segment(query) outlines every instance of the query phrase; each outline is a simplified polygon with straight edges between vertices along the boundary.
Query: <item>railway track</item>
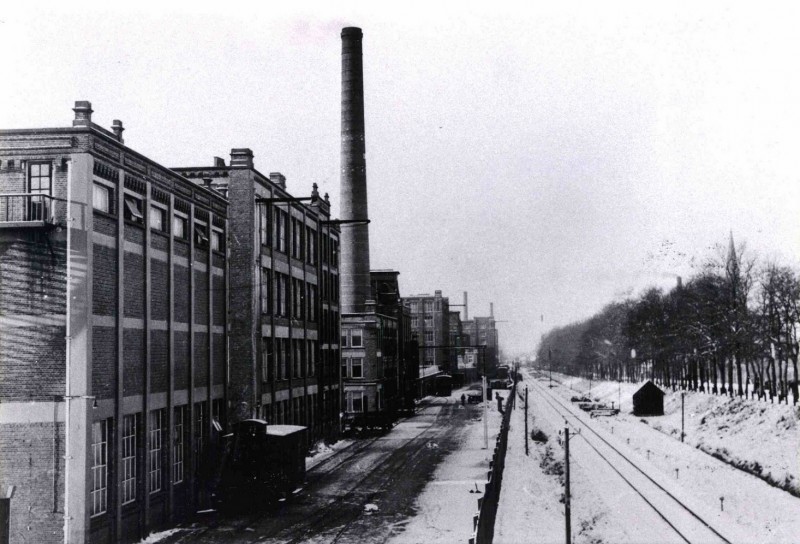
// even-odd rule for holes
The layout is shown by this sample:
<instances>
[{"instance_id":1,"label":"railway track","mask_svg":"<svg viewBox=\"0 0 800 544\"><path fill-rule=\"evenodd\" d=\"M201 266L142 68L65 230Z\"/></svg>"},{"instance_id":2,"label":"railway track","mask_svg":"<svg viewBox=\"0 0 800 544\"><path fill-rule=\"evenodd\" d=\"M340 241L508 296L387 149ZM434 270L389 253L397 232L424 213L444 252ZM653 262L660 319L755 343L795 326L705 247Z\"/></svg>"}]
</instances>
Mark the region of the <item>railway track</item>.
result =
<instances>
[{"instance_id":1,"label":"railway track","mask_svg":"<svg viewBox=\"0 0 800 544\"><path fill-rule=\"evenodd\" d=\"M580 424L580 437L591 450L621 479L630 487L682 541L688 544L703 544L717 542L732 544L730 540L722 534L690 506L654 479L627 455L608 441L581 415L576 413L572 407L536 381L532 380L542 399L557 415L565 420L574 419Z\"/></svg>"},{"instance_id":2,"label":"railway track","mask_svg":"<svg viewBox=\"0 0 800 544\"><path fill-rule=\"evenodd\" d=\"M374 496L382 492L403 467L411 465L430 441L443 435L452 423L442 424L442 420L449 417L457 403L449 399L443 408L440 403L426 403L417 415L423 415L427 408L441 408L430 422L405 444L390 451L372 467L357 478L347 481L347 488L326 502L319 504L289 506L285 513L281 511L282 506L272 513L257 509L251 513L235 517L221 516L214 519L206 526L183 535L173 542L185 542L228 541L239 536L246 542L256 538L267 541L273 539L285 543L298 543L327 532L330 544L338 542L354 520L361 516L364 503L371 502ZM387 435L382 435L357 442L351 447L319 463L309 470L307 487L311 490L327 478L334 479L336 470L350 462L357 460L379 440ZM284 518L287 513L297 518L296 522L279 528L272 534L266 535L253 532L252 526L257 526L267 518ZM338 528L332 533L331 528Z\"/></svg>"}]
</instances>

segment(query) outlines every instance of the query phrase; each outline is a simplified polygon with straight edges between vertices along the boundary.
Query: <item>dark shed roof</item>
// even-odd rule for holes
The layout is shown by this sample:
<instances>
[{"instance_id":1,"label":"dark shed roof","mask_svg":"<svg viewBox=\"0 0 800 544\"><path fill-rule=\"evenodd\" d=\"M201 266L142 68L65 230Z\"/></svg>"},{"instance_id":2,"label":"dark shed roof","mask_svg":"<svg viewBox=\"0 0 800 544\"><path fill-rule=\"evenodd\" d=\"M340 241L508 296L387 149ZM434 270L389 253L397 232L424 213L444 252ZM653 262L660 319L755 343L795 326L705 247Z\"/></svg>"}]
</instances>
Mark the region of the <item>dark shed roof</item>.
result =
<instances>
[{"instance_id":1,"label":"dark shed roof","mask_svg":"<svg viewBox=\"0 0 800 544\"><path fill-rule=\"evenodd\" d=\"M648 381L640 387L633 395L634 400L638 399L645 396L650 396L654 394L660 394L663 398L664 392L651 381Z\"/></svg>"}]
</instances>

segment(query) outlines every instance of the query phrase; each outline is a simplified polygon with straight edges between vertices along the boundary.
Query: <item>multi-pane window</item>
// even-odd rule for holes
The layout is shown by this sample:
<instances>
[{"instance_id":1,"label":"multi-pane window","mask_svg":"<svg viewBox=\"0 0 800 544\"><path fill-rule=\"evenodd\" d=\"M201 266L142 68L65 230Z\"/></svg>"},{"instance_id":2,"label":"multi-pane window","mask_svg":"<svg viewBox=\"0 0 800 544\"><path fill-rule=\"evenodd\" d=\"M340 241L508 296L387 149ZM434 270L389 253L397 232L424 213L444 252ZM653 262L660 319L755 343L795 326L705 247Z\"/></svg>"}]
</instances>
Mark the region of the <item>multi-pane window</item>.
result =
<instances>
[{"instance_id":1,"label":"multi-pane window","mask_svg":"<svg viewBox=\"0 0 800 544\"><path fill-rule=\"evenodd\" d=\"M308 375L311 376L315 375L316 357L315 350L316 352L316 342L311 340L307 341L307 351L308 371Z\"/></svg>"},{"instance_id":2,"label":"multi-pane window","mask_svg":"<svg viewBox=\"0 0 800 544\"><path fill-rule=\"evenodd\" d=\"M266 204L262 203L259 206L259 221L260 243L267 246L269 245L269 238L270 226L268 216L268 208Z\"/></svg>"},{"instance_id":3,"label":"multi-pane window","mask_svg":"<svg viewBox=\"0 0 800 544\"><path fill-rule=\"evenodd\" d=\"M173 447L172 462L172 479L173 483L179 483L183 481L184 477L184 454L185 448L184 435L184 424L185 406L174 407Z\"/></svg>"},{"instance_id":4,"label":"multi-pane window","mask_svg":"<svg viewBox=\"0 0 800 544\"><path fill-rule=\"evenodd\" d=\"M414 316L412 317L411 318L411 326L415 328L419 326L418 316Z\"/></svg>"},{"instance_id":5,"label":"multi-pane window","mask_svg":"<svg viewBox=\"0 0 800 544\"><path fill-rule=\"evenodd\" d=\"M427 312L432 312L433 310L433 301L425 301L424 304L424 311Z\"/></svg>"},{"instance_id":6,"label":"multi-pane window","mask_svg":"<svg viewBox=\"0 0 800 544\"><path fill-rule=\"evenodd\" d=\"M127 504L136 501L136 462L138 414L123 416L122 451L121 465L122 473L122 489L121 504Z\"/></svg>"},{"instance_id":7,"label":"multi-pane window","mask_svg":"<svg viewBox=\"0 0 800 544\"><path fill-rule=\"evenodd\" d=\"M433 324L433 316L431 315L425 315L424 318L424 323L426 327L431 327Z\"/></svg>"},{"instance_id":8,"label":"multi-pane window","mask_svg":"<svg viewBox=\"0 0 800 544\"><path fill-rule=\"evenodd\" d=\"M349 402L349 407L351 412L363 412L366 398L364 396L362 392L357 391L355 392L348 392Z\"/></svg>"},{"instance_id":9,"label":"multi-pane window","mask_svg":"<svg viewBox=\"0 0 800 544\"><path fill-rule=\"evenodd\" d=\"M43 220L47 218L49 213L48 207L48 203L43 195L51 195L52 179L52 167L50 163L33 163L29 165L28 186L28 192L32 194L29 205L29 215L31 220Z\"/></svg>"},{"instance_id":10,"label":"multi-pane window","mask_svg":"<svg viewBox=\"0 0 800 544\"><path fill-rule=\"evenodd\" d=\"M173 218L173 233L175 238L186 239L187 237L187 220L181 216L175 215Z\"/></svg>"},{"instance_id":11,"label":"multi-pane window","mask_svg":"<svg viewBox=\"0 0 800 544\"><path fill-rule=\"evenodd\" d=\"M149 440L148 457L149 467L148 480L150 493L156 493L162 489L162 460L164 415L164 409L156 410L150 412Z\"/></svg>"},{"instance_id":12,"label":"multi-pane window","mask_svg":"<svg viewBox=\"0 0 800 544\"><path fill-rule=\"evenodd\" d=\"M270 297L271 270L262 267L261 274L261 283L260 287L261 295L261 311L265 314L271 314L272 312Z\"/></svg>"},{"instance_id":13,"label":"multi-pane window","mask_svg":"<svg viewBox=\"0 0 800 544\"><path fill-rule=\"evenodd\" d=\"M125 195L124 200L124 219L136 223L143 224L144 220L142 209L142 199L130 195Z\"/></svg>"},{"instance_id":14,"label":"multi-pane window","mask_svg":"<svg viewBox=\"0 0 800 544\"><path fill-rule=\"evenodd\" d=\"M272 338L263 338L262 351L262 381L269 383L274 379L274 376L272 362L274 358L272 353L273 349L273 343Z\"/></svg>"},{"instance_id":15,"label":"multi-pane window","mask_svg":"<svg viewBox=\"0 0 800 544\"><path fill-rule=\"evenodd\" d=\"M275 302L275 310L274 315L279 316L287 316L288 279L287 275L275 272L274 274L275 282L274 296Z\"/></svg>"},{"instance_id":16,"label":"multi-pane window","mask_svg":"<svg viewBox=\"0 0 800 544\"><path fill-rule=\"evenodd\" d=\"M429 344L433 343L434 341L434 331L430 330L426 330L428 331L425 331L425 342Z\"/></svg>"},{"instance_id":17,"label":"multi-pane window","mask_svg":"<svg viewBox=\"0 0 800 544\"><path fill-rule=\"evenodd\" d=\"M103 185L94 182L93 187L93 208L103 212L110 213L111 209L111 189Z\"/></svg>"},{"instance_id":18,"label":"multi-pane window","mask_svg":"<svg viewBox=\"0 0 800 544\"><path fill-rule=\"evenodd\" d=\"M343 330L341 333L341 347L347 347L348 343L347 341L348 337L347 331Z\"/></svg>"},{"instance_id":19,"label":"multi-pane window","mask_svg":"<svg viewBox=\"0 0 800 544\"><path fill-rule=\"evenodd\" d=\"M360 329L354 329L350 332L351 336L351 347L363 347L363 343L362 330Z\"/></svg>"},{"instance_id":20,"label":"multi-pane window","mask_svg":"<svg viewBox=\"0 0 800 544\"><path fill-rule=\"evenodd\" d=\"M310 227L306 227L306 235L307 247L306 256L308 264L312 265L316 263L316 250L317 246L316 231Z\"/></svg>"},{"instance_id":21,"label":"multi-pane window","mask_svg":"<svg viewBox=\"0 0 800 544\"><path fill-rule=\"evenodd\" d=\"M351 378L359 378L363 377L363 358L359 357L351 358Z\"/></svg>"},{"instance_id":22,"label":"multi-pane window","mask_svg":"<svg viewBox=\"0 0 800 544\"><path fill-rule=\"evenodd\" d=\"M211 236L211 246L212 250L219 252L224 252L223 236L221 232L212 229Z\"/></svg>"},{"instance_id":23,"label":"multi-pane window","mask_svg":"<svg viewBox=\"0 0 800 544\"><path fill-rule=\"evenodd\" d=\"M151 206L149 218L150 228L157 231L164 232L166 231L166 211L163 209L156 206Z\"/></svg>"},{"instance_id":24,"label":"multi-pane window","mask_svg":"<svg viewBox=\"0 0 800 544\"><path fill-rule=\"evenodd\" d=\"M104 420L92 423L92 444L91 448L92 456L91 476L92 480L92 485L90 493L91 503L91 516L97 516L106 512L108 505L108 420Z\"/></svg>"},{"instance_id":25,"label":"multi-pane window","mask_svg":"<svg viewBox=\"0 0 800 544\"><path fill-rule=\"evenodd\" d=\"M410 305L410 309L412 313L418 313L419 309L419 306L418 302L411 302Z\"/></svg>"},{"instance_id":26,"label":"multi-pane window","mask_svg":"<svg viewBox=\"0 0 800 544\"><path fill-rule=\"evenodd\" d=\"M287 213L281 210L276 208L273 213L274 223L274 231L275 249L281 252L287 252L286 233L287 235L289 217Z\"/></svg>"}]
</instances>

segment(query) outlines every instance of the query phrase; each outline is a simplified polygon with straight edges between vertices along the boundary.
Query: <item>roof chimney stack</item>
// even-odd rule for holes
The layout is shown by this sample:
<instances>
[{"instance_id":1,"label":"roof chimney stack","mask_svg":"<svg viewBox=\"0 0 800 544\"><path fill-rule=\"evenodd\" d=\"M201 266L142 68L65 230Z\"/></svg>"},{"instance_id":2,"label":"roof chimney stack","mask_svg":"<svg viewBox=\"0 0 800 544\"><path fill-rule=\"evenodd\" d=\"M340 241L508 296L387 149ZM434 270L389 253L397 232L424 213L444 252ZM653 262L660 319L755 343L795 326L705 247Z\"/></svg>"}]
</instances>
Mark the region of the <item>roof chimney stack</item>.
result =
<instances>
[{"instance_id":1,"label":"roof chimney stack","mask_svg":"<svg viewBox=\"0 0 800 544\"><path fill-rule=\"evenodd\" d=\"M269 175L270 181L275 184L284 189L286 188L286 177L279 172L271 172Z\"/></svg>"},{"instance_id":2,"label":"roof chimney stack","mask_svg":"<svg viewBox=\"0 0 800 544\"><path fill-rule=\"evenodd\" d=\"M466 321L469 319L468 314L468 295L466 291L464 291L463 294L464 317L464 321Z\"/></svg>"},{"instance_id":3,"label":"roof chimney stack","mask_svg":"<svg viewBox=\"0 0 800 544\"><path fill-rule=\"evenodd\" d=\"M121 120L113 120L111 129L114 134L116 138L120 143L124 143L123 139L122 134L124 130L123 124Z\"/></svg>"},{"instance_id":4,"label":"roof chimney stack","mask_svg":"<svg viewBox=\"0 0 800 544\"><path fill-rule=\"evenodd\" d=\"M87 127L91 125L91 116L93 112L90 101L76 101L73 110L75 114L73 122L73 127L83 126Z\"/></svg>"},{"instance_id":5,"label":"roof chimney stack","mask_svg":"<svg viewBox=\"0 0 800 544\"><path fill-rule=\"evenodd\" d=\"M222 168L226 167L224 159L219 157L214 157L214 167L217 168Z\"/></svg>"},{"instance_id":6,"label":"roof chimney stack","mask_svg":"<svg viewBox=\"0 0 800 544\"><path fill-rule=\"evenodd\" d=\"M366 303L371 295L369 244L366 169L362 48L363 33L360 28L346 27L341 31L342 47L341 144L341 182L340 187L341 219L347 221L365 221L361 223L342 224L341 229L341 258L340 263L341 313L363 313L367 307Z\"/></svg>"},{"instance_id":7,"label":"roof chimney stack","mask_svg":"<svg viewBox=\"0 0 800 544\"><path fill-rule=\"evenodd\" d=\"M231 158L230 165L231 168L247 168L252 169L254 168L253 153L251 149L247 148L233 148L230 154Z\"/></svg>"}]
</instances>

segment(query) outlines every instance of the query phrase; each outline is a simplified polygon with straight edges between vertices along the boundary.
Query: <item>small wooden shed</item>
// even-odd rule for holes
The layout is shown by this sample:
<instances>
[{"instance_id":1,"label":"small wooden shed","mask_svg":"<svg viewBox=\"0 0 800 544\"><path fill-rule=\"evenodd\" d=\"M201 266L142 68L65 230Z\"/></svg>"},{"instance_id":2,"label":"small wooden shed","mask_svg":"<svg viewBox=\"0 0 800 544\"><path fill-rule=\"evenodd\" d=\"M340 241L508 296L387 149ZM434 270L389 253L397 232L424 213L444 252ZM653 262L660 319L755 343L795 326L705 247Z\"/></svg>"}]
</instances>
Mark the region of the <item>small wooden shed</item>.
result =
<instances>
[{"instance_id":1,"label":"small wooden shed","mask_svg":"<svg viewBox=\"0 0 800 544\"><path fill-rule=\"evenodd\" d=\"M645 416L664 415L664 401L663 403L664 392L651 381L648 381L633 394L633 411L634 415Z\"/></svg>"}]
</instances>

